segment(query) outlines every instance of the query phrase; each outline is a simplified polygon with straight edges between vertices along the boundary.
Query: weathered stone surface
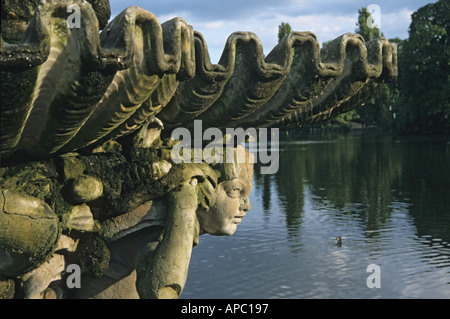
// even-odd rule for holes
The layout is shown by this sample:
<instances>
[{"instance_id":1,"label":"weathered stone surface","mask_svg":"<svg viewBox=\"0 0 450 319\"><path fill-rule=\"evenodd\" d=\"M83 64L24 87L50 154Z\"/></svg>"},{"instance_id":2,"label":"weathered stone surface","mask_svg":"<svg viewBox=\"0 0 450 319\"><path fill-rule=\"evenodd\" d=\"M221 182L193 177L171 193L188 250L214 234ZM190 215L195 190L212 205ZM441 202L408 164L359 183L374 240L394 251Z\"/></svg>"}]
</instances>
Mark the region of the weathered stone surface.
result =
<instances>
[{"instance_id":1,"label":"weathered stone surface","mask_svg":"<svg viewBox=\"0 0 450 319\"><path fill-rule=\"evenodd\" d=\"M100 230L100 226L94 219L89 206L85 204L74 206L66 224L69 229L74 229L80 231L86 231L91 232Z\"/></svg>"},{"instance_id":2,"label":"weathered stone surface","mask_svg":"<svg viewBox=\"0 0 450 319\"><path fill-rule=\"evenodd\" d=\"M109 0L87 0L92 6L96 14L99 24L99 26L100 30L104 28L107 24L111 15L111 10Z\"/></svg>"},{"instance_id":3,"label":"weathered stone surface","mask_svg":"<svg viewBox=\"0 0 450 319\"><path fill-rule=\"evenodd\" d=\"M152 178L155 180L159 180L169 172L172 166L172 164L167 161L163 160L155 162L152 164L153 174Z\"/></svg>"},{"instance_id":4,"label":"weathered stone surface","mask_svg":"<svg viewBox=\"0 0 450 319\"><path fill-rule=\"evenodd\" d=\"M55 252L73 252L76 250L77 244L78 241L70 237L65 235L61 235L59 239L57 247L55 248Z\"/></svg>"},{"instance_id":5,"label":"weathered stone surface","mask_svg":"<svg viewBox=\"0 0 450 319\"><path fill-rule=\"evenodd\" d=\"M171 151L174 141L165 139L176 128L183 126L190 130L194 119L201 119L205 128L250 127L291 127L324 120L356 107L397 76L396 46L381 38L367 43L358 35L346 33L321 49L317 37L309 32L291 32L266 56L257 35L249 32L234 32L228 39L219 64L210 64L204 37L179 17L161 24L153 14L136 6L128 8L108 23L110 8L108 0L57 0L27 1L3 0L2 7L0 62L1 70L0 151L0 280L0 296L12 297L15 289L7 278L21 276L23 294L28 298L60 298L64 288L49 285L60 278L66 256L79 263L84 273L94 277L98 296L116 297L177 298L183 290L192 249L197 244L199 234L231 235L250 206L248 196L251 186L252 167L247 166L217 165L208 162L175 164ZM67 24L68 4L77 4L83 19L81 30L74 31ZM111 251L127 257L115 261L121 263L120 269L110 269ZM241 190L238 196L228 196L239 181ZM64 234L58 241L61 227Z\"/></svg>"},{"instance_id":6,"label":"weathered stone surface","mask_svg":"<svg viewBox=\"0 0 450 319\"><path fill-rule=\"evenodd\" d=\"M23 150L35 156L67 152L100 145L135 131L158 117L163 123L167 133L181 125L189 127L194 119L201 119L206 126L223 127L289 127L325 120L339 113L347 111L361 104L375 93L384 82L395 79L397 75L396 46L382 38L366 43L360 35L344 34L323 48L315 35L309 32L293 32L286 37L266 56L257 35L249 32L234 32L228 39L221 59L218 64L210 64L204 37L179 17L161 24L153 14L139 7L130 7L117 16L99 33L97 19L104 21L107 15L107 1L74 1L79 5L85 31L76 36L68 27L65 18L58 15L69 2L57 0L40 2L27 27L30 36L13 46L3 41L1 48L2 83L2 101L15 101L2 108L2 118L0 155L11 156L16 150ZM151 141L157 130L147 132L144 140ZM54 88L55 94L47 94L46 88ZM151 40L152 44L148 50L145 43ZM13 19L7 19L1 23L12 23Z\"/></svg>"},{"instance_id":7,"label":"weathered stone surface","mask_svg":"<svg viewBox=\"0 0 450 319\"><path fill-rule=\"evenodd\" d=\"M78 204L87 203L95 200L102 196L103 192L103 186L102 182L98 179L94 177L86 175L82 175L70 182L69 189L69 195L70 199L73 203Z\"/></svg>"},{"instance_id":8,"label":"weathered stone surface","mask_svg":"<svg viewBox=\"0 0 450 319\"><path fill-rule=\"evenodd\" d=\"M160 137L161 131L163 128L163 124L158 118L152 118L148 123L144 124L134 137L133 143L135 148L150 148L155 141Z\"/></svg>"},{"instance_id":9,"label":"weathered stone surface","mask_svg":"<svg viewBox=\"0 0 450 319\"><path fill-rule=\"evenodd\" d=\"M174 299L179 297L184 287L187 276L188 268L194 243L197 219L196 218L196 212L198 205L196 187L186 182L179 191L171 193L168 203L169 210L164 235L156 249L144 262L142 266L137 269L137 275L136 286L140 297L147 299Z\"/></svg>"},{"instance_id":10,"label":"weathered stone surface","mask_svg":"<svg viewBox=\"0 0 450 319\"><path fill-rule=\"evenodd\" d=\"M20 163L20 162L15 165L0 168L0 189L7 189L12 192L23 193L37 198L53 206L55 204L55 194L59 194L59 190L56 181L58 175L53 165L49 162L36 162Z\"/></svg>"},{"instance_id":11,"label":"weathered stone surface","mask_svg":"<svg viewBox=\"0 0 450 319\"><path fill-rule=\"evenodd\" d=\"M14 277L22 274L38 266L47 260L52 254L57 244L60 231L58 218L47 204L34 197L18 193L14 193L7 190L1 190L0 199L0 275L3 277Z\"/></svg>"},{"instance_id":12,"label":"weathered stone surface","mask_svg":"<svg viewBox=\"0 0 450 319\"><path fill-rule=\"evenodd\" d=\"M84 162L77 158L76 154L66 154L62 156L61 155L62 173L63 171L64 181L66 182L70 180L74 180L80 177L84 173L86 168Z\"/></svg>"},{"instance_id":13,"label":"weathered stone surface","mask_svg":"<svg viewBox=\"0 0 450 319\"><path fill-rule=\"evenodd\" d=\"M14 298L15 288L15 282L11 279L7 279L9 280L3 280L5 281L0 280L0 299L12 299Z\"/></svg>"},{"instance_id":14,"label":"weathered stone surface","mask_svg":"<svg viewBox=\"0 0 450 319\"><path fill-rule=\"evenodd\" d=\"M92 276L99 277L105 272L109 265L110 257L110 252L104 240L98 236L94 235L90 235L82 238L78 244L77 250L77 254L81 263L80 267L81 266L84 270L89 272Z\"/></svg>"},{"instance_id":15,"label":"weathered stone surface","mask_svg":"<svg viewBox=\"0 0 450 319\"><path fill-rule=\"evenodd\" d=\"M26 279L24 282L24 294L26 299L43 299L46 290L49 285L54 281L60 280L65 269L65 259L63 255L55 254L52 258L41 265L36 269L25 275Z\"/></svg>"},{"instance_id":16,"label":"weathered stone surface","mask_svg":"<svg viewBox=\"0 0 450 319\"><path fill-rule=\"evenodd\" d=\"M14 43L18 43L23 36L29 23L35 12L35 10L40 0L17 1L15 0L2 0L1 5L1 17L2 37L9 42Z\"/></svg>"}]
</instances>

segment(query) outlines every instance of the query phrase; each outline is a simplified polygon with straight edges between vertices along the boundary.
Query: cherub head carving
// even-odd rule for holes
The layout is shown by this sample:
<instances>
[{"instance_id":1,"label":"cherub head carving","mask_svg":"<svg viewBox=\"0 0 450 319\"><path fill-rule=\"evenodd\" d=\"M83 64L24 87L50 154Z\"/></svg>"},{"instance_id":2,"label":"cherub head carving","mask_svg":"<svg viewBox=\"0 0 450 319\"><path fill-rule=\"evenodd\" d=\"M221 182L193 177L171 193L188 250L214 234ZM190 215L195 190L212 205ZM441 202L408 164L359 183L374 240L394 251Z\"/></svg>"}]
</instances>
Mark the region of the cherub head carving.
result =
<instances>
[{"instance_id":1,"label":"cherub head carving","mask_svg":"<svg viewBox=\"0 0 450 319\"><path fill-rule=\"evenodd\" d=\"M215 190L215 203L209 210L199 209L197 215L201 229L201 233L207 233L213 235L231 235L235 233L238 225L251 207L249 196L252 184L253 170L253 154L243 147L239 146L234 149L234 163L220 163L212 166L219 175L218 184Z\"/></svg>"}]
</instances>

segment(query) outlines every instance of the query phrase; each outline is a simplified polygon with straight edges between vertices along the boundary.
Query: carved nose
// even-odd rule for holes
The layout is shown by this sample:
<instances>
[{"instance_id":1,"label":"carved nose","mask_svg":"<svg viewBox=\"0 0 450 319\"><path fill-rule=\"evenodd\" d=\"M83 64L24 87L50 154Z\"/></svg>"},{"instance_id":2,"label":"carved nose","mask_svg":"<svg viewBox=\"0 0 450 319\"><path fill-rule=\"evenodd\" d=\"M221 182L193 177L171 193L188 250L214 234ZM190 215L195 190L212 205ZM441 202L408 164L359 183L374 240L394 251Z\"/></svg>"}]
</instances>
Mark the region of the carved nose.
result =
<instances>
[{"instance_id":1,"label":"carved nose","mask_svg":"<svg viewBox=\"0 0 450 319\"><path fill-rule=\"evenodd\" d=\"M243 197L241 203L241 210L245 211L249 211L251 208L251 206L249 198L245 197Z\"/></svg>"}]
</instances>

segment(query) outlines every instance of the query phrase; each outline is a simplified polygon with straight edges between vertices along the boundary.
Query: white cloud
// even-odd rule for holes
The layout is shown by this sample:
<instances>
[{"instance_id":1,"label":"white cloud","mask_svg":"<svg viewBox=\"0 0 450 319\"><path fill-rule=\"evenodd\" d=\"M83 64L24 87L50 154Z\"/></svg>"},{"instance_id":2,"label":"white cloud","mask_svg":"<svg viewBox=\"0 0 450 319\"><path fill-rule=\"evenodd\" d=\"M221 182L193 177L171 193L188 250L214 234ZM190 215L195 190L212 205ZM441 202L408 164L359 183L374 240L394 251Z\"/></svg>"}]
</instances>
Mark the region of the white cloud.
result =
<instances>
[{"instance_id":1,"label":"white cloud","mask_svg":"<svg viewBox=\"0 0 450 319\"><path fill-rule=\"evenodd\" d=\"M249 31L255 33L260 40L264 48L264 52L267 54L275 47L278 41L278 27L282 21L289 23L294 31L309 31L315 33L321 43L334 39L345 33L354 32L357 14L353 17L347 17L327 15L313 15L292 17L280 14L274 14L261 19L258 17L250 17L249 19L241 21L218 21L214 24L215 28L208 27L212 22L206 23L191 21L187 22L193 25L196 30L203 34L208 45L212 62L216 63L219 59L227 39L230 34L235 31Z\"/></svg>"},{"instance_id":2,"label":"white cloud","mask_svg":"<svg viewBox=\"0 0 450 319\"><path fill-rule=\"evenodd\" d=\"M219 59L229 35L236 31L252 31L258 36L262 43L266 54L278 43L278 27L281 22L288 22L294 31L310 31L316 34L321 43L334 39L343 34L355 31L359 9L373 3L377 3L381 9L381 30L387 38L407 38L411 13L427 3L436 1L430 0L376 0L320 0L207 0L111 0L112 11L117 14L127 6L138 5L155 14L161 23L175 17L181 17L197 31L201 32L206 39L212 62L216 63Z\"/></svg>"},{"instance_id":3,"label":"white cloud","mask_svg":"<svg viewBox=\"0 0 450 319\"><path fill-rule=\"evenodd\" d=\"M334 39L345 33L353 33L356 27L357 15L353 16L318 15L309 15L307 16L300 16L290 19L290 23L292 28L297 31L310 31L316 34L320 42L323 42Z\"/></svg>"},{"instance_id":4,"label":"white cloud","mask_svg":"<svg viewBox=\"0 0 450 319\"><path fill-rule=\"evenodd\" d=\"M408 37L408 29L411 22L411 16L414 11L405 8L395 12L383 13L382 11L381 18L381 28L386 38L390 38L397 37L404 39Z\"/></svg>"}]
</instances>

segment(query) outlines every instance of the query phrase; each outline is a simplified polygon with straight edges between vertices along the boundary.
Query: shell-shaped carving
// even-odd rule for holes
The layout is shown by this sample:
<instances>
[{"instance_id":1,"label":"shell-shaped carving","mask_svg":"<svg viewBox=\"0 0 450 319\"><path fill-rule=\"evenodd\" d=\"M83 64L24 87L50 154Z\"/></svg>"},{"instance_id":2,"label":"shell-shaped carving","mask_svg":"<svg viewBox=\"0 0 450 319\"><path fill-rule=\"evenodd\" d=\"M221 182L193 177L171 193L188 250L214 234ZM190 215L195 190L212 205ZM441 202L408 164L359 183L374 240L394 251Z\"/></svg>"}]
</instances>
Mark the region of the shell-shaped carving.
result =
<instances>
[{"instance_id":1,"label":"shell-shaped carving","mask_svg":"<svg viewBox=\"0 0 450 319\"><path fill-rule=\"evenodd\" d=\"M55 153L63 153L102 143L134 131L156 115L163 121L166 131L182 125L189 127L195 118L204 120L204 127L286 127L319 121L357 106L374 93L379 85L397 76L396 47L383 38L365 43L361 36L347 33L321 49L315 34L308 32L294 32L287 36L264 58L262 43L255 34L248 32L235 32L228 38L219 64L211 64L205 39L181 18L176 18L161 24L153 14L136 6L130 7L117 16L99 32L98 20L90 3L82 0L42 0L37 7L22 39L16 43L7 43L2 34L1 45L1 80L0 156L7 157L20 149L34 156L45 156ZM73 4L78 5L82 16L80 28L71 28L67 22L67 7Z\"/></svg>"}]
</instances>

